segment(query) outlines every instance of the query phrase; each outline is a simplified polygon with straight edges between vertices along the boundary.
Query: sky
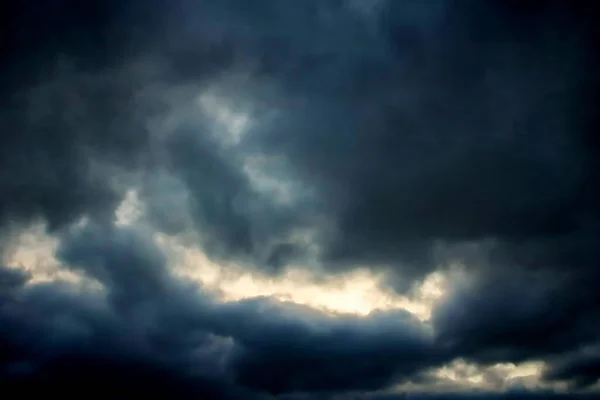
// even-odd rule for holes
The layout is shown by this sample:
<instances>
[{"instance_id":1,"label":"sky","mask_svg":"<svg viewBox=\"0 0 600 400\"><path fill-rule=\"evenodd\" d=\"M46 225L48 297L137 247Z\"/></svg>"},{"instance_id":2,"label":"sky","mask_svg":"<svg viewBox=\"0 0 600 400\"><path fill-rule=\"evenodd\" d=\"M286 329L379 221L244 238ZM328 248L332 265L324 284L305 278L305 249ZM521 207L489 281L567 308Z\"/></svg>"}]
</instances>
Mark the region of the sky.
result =
<instances>
[{"instance_id":1,"label":"sky","mask_svg":"<svg viewBox=\"0 0 600 400\"><path fill-rule=\"evenodd\" d=\"M88 395L220 400L426 400L591 399L600 397L600 179L598 8L581 1L522 2L514 0L100 0L11 1L0 7L0 385L26 395L55 395L67 399Z\"/></svg>"}]
</instances>

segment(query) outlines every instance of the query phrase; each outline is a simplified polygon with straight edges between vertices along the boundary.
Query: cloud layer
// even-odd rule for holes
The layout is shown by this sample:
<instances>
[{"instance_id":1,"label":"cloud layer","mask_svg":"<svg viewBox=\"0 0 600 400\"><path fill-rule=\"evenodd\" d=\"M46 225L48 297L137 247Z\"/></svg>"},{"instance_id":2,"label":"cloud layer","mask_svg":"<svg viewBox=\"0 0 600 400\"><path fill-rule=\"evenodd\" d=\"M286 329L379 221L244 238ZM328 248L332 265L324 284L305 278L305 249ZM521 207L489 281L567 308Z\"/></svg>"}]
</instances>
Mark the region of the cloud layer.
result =
<instances>
[{"instance_id":1,"label":"cloud layer","mask_svg":"<svg viewBox=\"0 0 600 400\"><path fill-rule=\"evenodd\" d=\"M7 257L14 237L40 221L59 243L56 257L61 267L97 282L97 290L58 282L32 283L31 276L10 264L0 270L0 380L27 390L36 385L74 396L84 384L109 394L122 390L180 398L335 398L386 398L383 392L399 385L428 383L432 371L460 359L483 366L539 361L545 364L538 389L516 387L507 394L476 394L483 398L549 398L542 385L564 384L568 395L593 390L598 381L600 204L596 103L598 99L595 10L555 0L535 6L509 1L374 1L312 0L93 2L85 4L64 0L32 8L17 4L3 6L2 45L7 56L0 70L0 248ZM302 268L320 279L343 276L362 267L385 275L387 288L406 295L434 271L456 276L426 322L402 309L373 312L367 316L336 315L267 297L225 303L175 273L174 262L156 240L159 233L203 251L211 261L278 278L288 270ZM117 208L132 190L138 193L145 210L124 226L116 217ZM437 394L433 393L389 394L398 398L452 398L463 394Z\"/></svg>"}]
</instances>

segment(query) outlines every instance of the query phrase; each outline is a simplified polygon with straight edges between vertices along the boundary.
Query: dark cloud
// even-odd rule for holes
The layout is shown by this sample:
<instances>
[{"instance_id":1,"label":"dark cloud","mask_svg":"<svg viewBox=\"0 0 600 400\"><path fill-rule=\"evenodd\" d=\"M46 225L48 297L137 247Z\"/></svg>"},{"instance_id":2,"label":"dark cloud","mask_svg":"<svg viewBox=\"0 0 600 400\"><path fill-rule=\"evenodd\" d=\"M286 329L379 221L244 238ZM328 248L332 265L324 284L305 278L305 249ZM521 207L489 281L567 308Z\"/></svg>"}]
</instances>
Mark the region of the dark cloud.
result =
<instances>
[{"instance_id":1,"label":"dark cloud","mask_svg":"<svg viewBox=\"0 0 600 400\"><path fill-rule=\"evenodd\" d=\"M547 360L547 381L565 380L575 388L588 386L598 379L597 357L580 350L597 345L600 226L597 48L596 8L557 0L534 5L513 1L379 1L370 12L361 1L224 1L76 2L65 0L31 6L14 3L2 5L0 87L0 222L2 251L12 233L42 219L61 241L58 255L63 265L102 283L101 292L81 292L60 284L27 284L28 277L9 269L0 268L0 370L3 381L26 389L32 384L71 392L73 380L103 388L189 398L247 398L297 392L313 395L382 389L459 357L479 363ZM328 275L366 265L389 273L388 283L401 291L450 262L463 261L469 280L457 283L435 311L430 327L404 312L375 313L363 319L331 316L267 298L220 304L176 278L148 228L172 235L199 233L199 245L213 260L232 260L273 274L299 259ZM197 106L198 94L218 91L216 101L251 114L249 131L236 146L227 146L215 111ZM147 227L116 228L113 223L115 208L133 186L147 207ZM249 159L280 184L293 184L285 201L255 183L262 178L248 172ZM84 216L90 221L77 229L73 224Z\"/></svg>"},{"instance_id":2,"label":"dark cloud","mask_svg":"<svg viewBox=\"0 0 600 400\"><path fill-rule=\"evenodd\" d=\"M276 394L300 391L342 391L351 389L374 390L392 385L396 381L410 377L420 370L443 359L442 355L436 353L433 339L413 316L405 312L375 313L364 319L348 318L332 321L316 313L310 313L299 320L294 311L259 302L258 304L242 304L246 317L253 315L246 329L238 328L242 333L237 336L239 341L245 348L241 353L234 356L233 360L240 382L254 388ZM258 310L269 319L264 320L257 314ZM229 321L239 321L239 318L228 318ZM308 312L299 307L300 312Z\"/></svg>"},{"instance_id":3,"label":"dark cloud","mask_svg":"<svg viewBox=\"0 0 600 400\"><path fill-rule=\"evenodd\" d=\"M589 353L574 356L572 352L597 346L599 334L598 296L592 288L598 279L586 272L578 274L569 270L556 273L549 271L527 271L511 268L500 272L490 273L464 284L459 284L436 309L432 320L436 331L439 345L477 363L490 365L499 362L519 362L543 359L547 364L548 371L544 377L549 381L564 381L580 387L590 386L600 379L594 371L593 358Z\"/></svg>"},{"instance_id":4,"label":"dark cloud","mask_svg":"<svg viewBox=\"0 0 600 400\"><path fill-rule=\"evenodd\" d=\"M511 272L509 277L501 277L495 276L478 280L455 290L444 303L437 308L433 319L441 345L459 348L458 352L484 362L513 361L522 361L542 356L566 351L583 343L593 343L598 337L598 314L595 307L596 299L587 297L588 293L579 295L568 292L569 286L563 282L564 278L560 276L552 278L546 274L519 273Z\"/></svg>"},{"instance_id":5,"label":"dark cloud","mask_svg":"<svg viewBox=\"0 0 600 400\"><path fill-rule=\"evenodd\" d=\"M549 365L545 373L545 378L549 380L562 380L570 383L574 388L583 388L588 387L598 382L600 374L600 360L597 348L589 347L578 350L573 354L568 354L553 360Z\"/></svg>"},{"instance_id":6,"label":"dark cloud","mask_svg":"<svg viewBox=\"0 0 600 400\"><path fill-rule=\"evenodd\" d=\"M402 399L411 400L475 400L483 399L488 400L525 400L530 399L569 400L573 399L590 400L595 398L595 394L562 394L546 391L535 392L522 390L517 390L507 393L491 393L487 392L472 394L459 393L451 394L429 394L423 393L400 395L386 395L370 397L370 399L377 400L398 400Z\"/></svg>"},{"instance_id":7,"label":"dark cloud","mask_svg":"<svg viewBox=\"0 0 600 400\"><path fill-rule=\"evenodd\" d=\"M490 238L510 242L578 232L584 210L579 207L582 186L592 173L585 167L593 156L581 143L581 133L572 131L574 115L569 106L577 94L580 71L578 41L565 34L560 42L548 33L533 37L507 33L504 42L497 43L498 28L491 33L452 28L470 20L463 15L449 15L431 27L426 19L424 29L442 30L434 41L423 36L417 51L405 45L403 36L392 32L375 43L387 55L370 65L362 52L345 68L339 70L325 67L311 71L311 76L320 75L320 85L312 90L303 84L300 95L309 100L302 113L292 112L290 124L266 133L268 148L287 157L306 179L317 185L326 199L325 211L337 229L326 250L327 261L352 265L360 260L373 264L402 265L404 273L420 276L436 265L424 269L436 241L452 243ZM331 52L336 58L346 56L343 49L336 48ZM399 55L389 55L391 48L399 46Z\"/></svg>"},{"instance_id":8,"label":"dark cloud","mask_svg":"<svg viewBox=\"0 0 600 400\"><path fill-rule=\"evenodd\" d=\"M415 317L404 311L374 313L366 318L327 315L298 305L262 298L223 304L215 303L192 286L174 277L166 267L164 256L148 237L134 230L106 226L89 225L73 229L62 239L58 254L68 267L82 271L102 284L102 291L83 293L59 284L26 285L27 277L16 271L1 269L0 338L9 352L3 353L0 378L9 385L36 385L69 394L74 393L69 384L101 386L99 390L138 393L157 393L166 396L212 398L235 398L295 392L333 392L354 389L375 390L411 376L443 360L444 356L436 352L432 335Z\"/></svg>"},{"instance_id":9,"label":"dark cloud","mask_svg":"<svg viewBox=\"0 0 600 400\"><path fill-rule=\"evenodd\" d=\"M134 85L131 74L119 69L122 59L119 55L116 38L111 36L112 26L120 11L115 2L98 2L82 7L68 0L33 6L11 2L2 14L4 60L2 66L2 80L0 124L3 133L0 184L4 193L0 202L0 218L2 225L44 217L52 229L85 214L102 214L110 210L118 200L118 192L112 176L119 167L132 167L143 150L145 139L132 108Z\"/></svg>"}]
</instances>

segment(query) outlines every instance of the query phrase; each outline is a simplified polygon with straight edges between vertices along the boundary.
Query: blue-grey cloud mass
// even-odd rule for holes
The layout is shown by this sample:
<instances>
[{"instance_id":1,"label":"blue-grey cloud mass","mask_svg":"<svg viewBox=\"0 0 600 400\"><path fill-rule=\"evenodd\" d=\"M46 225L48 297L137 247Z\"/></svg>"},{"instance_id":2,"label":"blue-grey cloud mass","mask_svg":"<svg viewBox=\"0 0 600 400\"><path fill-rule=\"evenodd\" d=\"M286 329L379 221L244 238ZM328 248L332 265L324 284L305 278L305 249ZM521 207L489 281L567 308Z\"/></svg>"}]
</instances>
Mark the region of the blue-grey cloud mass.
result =
<instances>
[{"instance_id":1,"label":"blue-grey cloud mass","mask_svg":"<svg viewBox=\"0 0 600 400\"><path fill-rule=\"evenodd\" d=\"M89 1L9 2L0 7L0 249L5 260L14 236L41 221L58 244L55 256L61 268L96 281L98 289L81 289L58 281L35 283L31 272L0 265L0 383L21 393L78 397L90 392L108 396L149 395L172 399L595 399L600 377L600 184L598 6L558 0L537 3L491 0L211 0ZM452 286L426 322L403 309L375 311L366 316L334 314L268 296L224 302L176 272L157 235L184 239L218 265L234 264L275 278L300 265L318 277L340 277L363 266L385 275L388 288L403 295L429 275L459 263L469 278ZM431 371L460 359L482 366L539 361L545 364L538 389L516 387L501 393L482 391L445 392L431 382ZM144 224L117 225L114 213L133 187L145 206ZM422 383L423 390L391 393L394 386ZM560 393L541 385L565 384Z\"/></svg>"}]
</instances>

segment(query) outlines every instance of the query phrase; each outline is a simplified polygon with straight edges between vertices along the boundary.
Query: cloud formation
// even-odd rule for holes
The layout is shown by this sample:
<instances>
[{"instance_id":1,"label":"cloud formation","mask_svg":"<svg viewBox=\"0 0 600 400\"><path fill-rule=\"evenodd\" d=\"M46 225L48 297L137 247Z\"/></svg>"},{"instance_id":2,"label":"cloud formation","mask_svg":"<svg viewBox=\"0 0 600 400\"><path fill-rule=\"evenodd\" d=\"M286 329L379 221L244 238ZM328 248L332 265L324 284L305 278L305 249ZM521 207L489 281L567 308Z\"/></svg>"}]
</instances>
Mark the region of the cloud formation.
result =
<instances>
[{"instance_id":1,"label":"cloud formation","mask_svg":"<svg viewBox=\"0 0 600 400\"><path fill-rule=\"evenodd\" d=\"M512 1L310 0L96 2L60 1L28 7L16 3L3 6L2 43L7 60L0 68L0 248L6 260L13 237L40 220L59 243L56 255L60 267L96 281L97 290L58 282L32 283L31 276L12 265L0 268L0 380L25 390L35 386L73 395L85 384L108 394L123 390L172 398L310 398L464 398L467 394L386 393L400 385L424 383L431 371L460 359L484 366L539 361L546 365L539 384L566 384L564 397L598 389L600 215L598 117L597 38L594 9L559 1L533 6ZM434 271L455 277L426 322L402 309L375 311L366 316L337 315L269 297L224 302L176 273L172 260L157 241L157 233L181 241L226 268L230 264L276 278L288 270L301 267L319 279L339 277L363 267L385 275L387 287L406 295ZM138 219L121 224L115 211L134 189L144 209ZM516 388L509 392L475 394L473 398L552 398L545 388Z\"/></svg>"},{"instance_id":2,"label":"cloud formation","mask_svg":"<svg viewBox=\"0 0 600 400\"><path fill-rule=\"evenodd\" d=\"M2 331L13 352L4 356L3 377L49 380L53 384L75 380L122 389L165 390L190 390L195 396L205 390L222 390L223 396L237 386L262 392L277 394L296 391L327 391L358 389L377 389L402 376L409 376L440 359L434 348L433 337L415 317L404 311L374 313L368 317L332 316L302 306L261 298L224 304L216 303L188 283L182 282L167 272L163 255L144 235L127 228L84 226L64 237L58 254L69 267L83 270L102 284L103 290L91 293L74 292L57 284L26 286L26 274L14 270L2 269ZM149 379L156 388L144 386Z\"/></svg>"}]
</instances>

